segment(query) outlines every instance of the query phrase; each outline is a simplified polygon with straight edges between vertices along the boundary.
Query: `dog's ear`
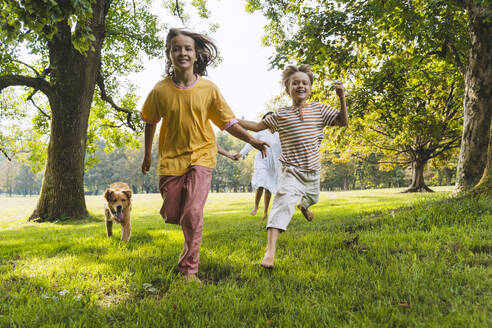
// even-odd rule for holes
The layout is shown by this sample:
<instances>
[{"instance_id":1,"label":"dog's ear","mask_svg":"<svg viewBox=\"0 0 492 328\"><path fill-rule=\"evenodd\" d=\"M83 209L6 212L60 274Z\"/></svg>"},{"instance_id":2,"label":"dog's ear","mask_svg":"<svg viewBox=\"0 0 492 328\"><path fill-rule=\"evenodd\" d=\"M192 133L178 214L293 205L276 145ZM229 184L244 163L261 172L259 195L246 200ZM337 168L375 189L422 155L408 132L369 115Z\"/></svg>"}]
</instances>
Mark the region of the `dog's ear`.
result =
<instances>
[{"instance_id":1,"label":"dog's ear","mask_svg":"<svg viewBox=\"0 0 492 328\"><path fill-rule=\"evenodd\" d=\"M128 200L131 200L132 195L132 191L129 189L125 190L122 192L127 196Z\"/></svg>"},{"instance_id":2,"label":"dog's ear","mask_svg":"<svg viewBox=\"0 0 492 328\"><path fill-rule=\"evenodd\" d=\"M113 191L109 190L111 189L106 189L104 193L104 197L109 203L111 200L111 196L112 198Z\"/></svg>"}]
</instances>

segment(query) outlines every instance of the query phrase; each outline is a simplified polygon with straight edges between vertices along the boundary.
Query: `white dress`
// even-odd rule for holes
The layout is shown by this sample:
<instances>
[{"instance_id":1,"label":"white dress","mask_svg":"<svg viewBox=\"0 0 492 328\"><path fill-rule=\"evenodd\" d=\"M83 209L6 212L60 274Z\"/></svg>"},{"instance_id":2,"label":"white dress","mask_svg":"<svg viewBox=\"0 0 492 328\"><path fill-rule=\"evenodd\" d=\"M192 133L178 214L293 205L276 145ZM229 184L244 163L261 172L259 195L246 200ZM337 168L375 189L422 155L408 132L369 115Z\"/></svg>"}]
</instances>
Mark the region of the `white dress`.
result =
<instances>
[{"instance_id":1,"label":"white dress","mask_svg":"<svg viewBox=\"0 0 492 328\"><path fill-rule=\"evenodd\" d=\"M271 147L267 147L267 156L263 159L260 151L258 151L255 157L254 166L254 171L251 182L252 186L255 190L260 187L262 187L268 190L273 194L275 194L278 188L278 183L281 172L281 164L279 160L281 152L281 147L278 132L272 133L267 129L255 133L254 138L267 142ZM250 144L246 144L240 152L240 153L244 158L253 148Z\"/></svg>"}]
</instances>

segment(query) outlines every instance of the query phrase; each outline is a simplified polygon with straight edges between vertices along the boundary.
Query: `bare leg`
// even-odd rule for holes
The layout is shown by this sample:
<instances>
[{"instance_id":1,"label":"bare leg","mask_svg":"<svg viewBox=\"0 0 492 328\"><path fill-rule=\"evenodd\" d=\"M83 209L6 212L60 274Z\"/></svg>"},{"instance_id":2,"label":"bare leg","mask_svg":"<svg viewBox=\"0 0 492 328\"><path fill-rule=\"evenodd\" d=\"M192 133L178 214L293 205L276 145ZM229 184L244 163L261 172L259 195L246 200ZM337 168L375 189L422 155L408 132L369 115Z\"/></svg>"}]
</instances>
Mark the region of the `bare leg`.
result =
<instances>
[{"instance_id":1,"label":"bare leg","mask_svg":"<svg viewBox=\"0 0 492 328\"><path fill-rule=\"evenodd\" d=\"M255 204L253 210L249 213L253 216L255 216L259 206L259 203L261 199L263 192L263 187L259 187L258 189L257 187L255 198Z\"/></svg>"},{"instance_id":2,"label":"bare leg","mask_svg":"<svg viewBox=\"0 0 492 328\"><path fill-rule=\"evenodd\" d=\"M273 268L274 266L274 260L276 249L276 242L278 238L280 231L279 229L273 228L269 228L268 231L268 237L266 251L263 259L260 265L265 268Z\"/></svg>"},{"instance_id":3,"label":"bare leg","mask_svg":"<svg viewBox=\"0 0 492 328\"><path fill-rule=\"evenodd\" d=\"M112 228L113 222L111 221L106 221L107 236L110 237L112 236Z\"/></svg>"},{"instance_id":4,"label":"bare leg","mask_svg":"<svg viewBox=\"0 0 492 328\"><path fill-rule=\"evenodd\" d=\"M297 206L307 221L311 222L313 220L314 216L314 214L308 209L303 207L299 204Z\"/></svg>"},{"instance_id":5,"label":"bare leg","mask_svg":"<svg viewBox=\"0 0 492 328\"><path fill-rule=\"evenodd\" d=\"M267 189L265 189L264 199L264 203L263 220L265 220L266 219L268 215L269 205L271 197L271 192Z\"/></svg>"}]
</instances>

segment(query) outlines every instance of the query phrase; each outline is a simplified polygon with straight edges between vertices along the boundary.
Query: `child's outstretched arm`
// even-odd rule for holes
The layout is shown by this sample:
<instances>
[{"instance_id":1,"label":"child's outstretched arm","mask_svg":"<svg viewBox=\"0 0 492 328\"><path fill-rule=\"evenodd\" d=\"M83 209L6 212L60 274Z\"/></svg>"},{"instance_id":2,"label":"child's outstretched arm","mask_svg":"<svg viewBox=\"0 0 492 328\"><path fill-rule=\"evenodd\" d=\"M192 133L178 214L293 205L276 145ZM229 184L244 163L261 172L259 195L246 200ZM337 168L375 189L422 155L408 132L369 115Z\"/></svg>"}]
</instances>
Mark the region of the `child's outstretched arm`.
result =
<instances>
[{"instance_id":1,"label":"child's outstretched arm","mask_svg":"<svg viewBox=\"0 0 492 328\"><path fill-rule=\"evenodd\" d=\"M239 160L239 156L230 154L229 152L224 149L224 148L217 144L218 153L232 160Z\"/></svg>"},{"instance_id":2,"label":"child's outstretched arm","mask_svg":"<svg viewBox=\"0 0 492 328\"><path fill-rule=\"evenodd\" d=\"M235 137L246 142L250 144L255 148L262 152L262 157L266 157L266 147L270 146L267 142L257 139L253 137L247 132L238 124L233 124L233 125L226 129L226 131Z\"/></svg>"},{"instance_id":3,"label":"child's outstretched arm","mask_svg":"<svg viewBox=\"0 0 492 328\"><path fill-rule=\"evenodd\" d=\"M342 126L348 126L348 112L346 106L345 96L343 83L339 82L335 82L334 87L339 98L340 102L340 112L338 116L334 119L333 125Z\"/></svg>"},{"instance_id":4,"label":"child's outstretched arm","mask_svg":"<svg viewBox=\"0 0 492 328\"><path fill-rule=\"evenodd\" d=\"M250 121L239 119L239 125L243 128L248 130L257 132L268 128L267 126L263 121L257 122Z\"/></svg>"},{"instance_id":5,"label":"child's outstretched arm","mask_svg":"<svg viewBox=\"0 0 492 328\"><path fill-rule=\"evenodd\" d=\"M145 174L149 171L151 164L151 153L153 140L155 133L156 128L156 124L151 124L147 123L145 124L144 141L144 159L142 165L142 173Z\"/></svg>"}]
</instances>

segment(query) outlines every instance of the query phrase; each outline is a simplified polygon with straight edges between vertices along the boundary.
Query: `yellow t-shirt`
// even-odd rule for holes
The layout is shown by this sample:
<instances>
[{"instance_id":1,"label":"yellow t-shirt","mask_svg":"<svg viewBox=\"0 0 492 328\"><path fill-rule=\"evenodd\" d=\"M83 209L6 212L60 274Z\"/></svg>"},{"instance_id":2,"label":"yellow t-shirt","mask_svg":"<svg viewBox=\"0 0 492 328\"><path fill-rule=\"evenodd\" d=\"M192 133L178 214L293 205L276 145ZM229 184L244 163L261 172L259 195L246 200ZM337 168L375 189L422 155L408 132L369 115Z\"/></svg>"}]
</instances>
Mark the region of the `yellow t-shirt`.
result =
<instances>
[{"instance_id":1,"label":"yellow t-shirt","mask_svg":"<svg viewBox=\"0 0 492 328\"><path fill-rule=\"evenodd\" d=\"M177 176L185 174L190 166L198 165L215 169L217 150L214 133L210 121L220 128L225 127L230 121L236 118L215 84L206 79L199 77L194 85L186 89L178 88L173 82L170 76L156 84L148 96L140 113L143 120L149 123L158 123L162 118L162 123L159 136L159 160L157 170L159 175L168 175Z\"/></svg>"}]
</instances>

